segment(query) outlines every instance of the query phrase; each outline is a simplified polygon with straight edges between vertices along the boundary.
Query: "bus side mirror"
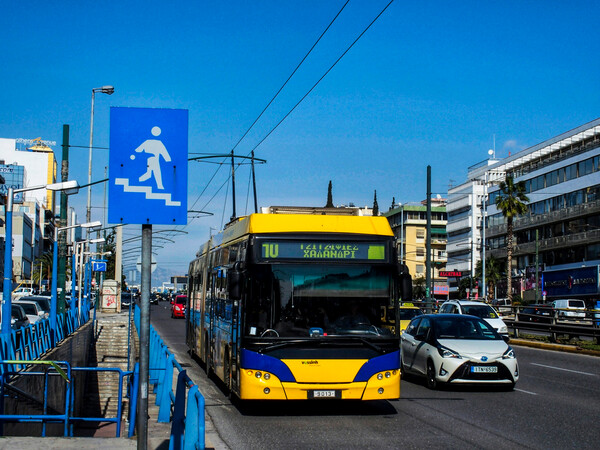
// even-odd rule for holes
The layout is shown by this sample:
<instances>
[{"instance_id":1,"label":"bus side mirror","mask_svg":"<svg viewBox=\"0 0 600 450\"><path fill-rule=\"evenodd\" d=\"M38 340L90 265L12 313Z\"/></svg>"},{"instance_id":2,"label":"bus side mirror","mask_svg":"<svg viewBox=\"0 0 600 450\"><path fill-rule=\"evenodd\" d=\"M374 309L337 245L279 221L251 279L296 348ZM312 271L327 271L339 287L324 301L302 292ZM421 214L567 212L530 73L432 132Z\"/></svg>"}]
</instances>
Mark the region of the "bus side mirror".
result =
<instances>
[{"instance_id":1,"label":"bus side mirror","mask_svg":"<svg viewBox=\"0 0 600 450\"><path fill-rule=\"evenodd\" d=\"M242 296L242 292L244 281L244 277L240 269L240 264L236 263L232 269L228 270L227 275L228 291L229 295L229 299L234 300L240 300Z\"/></svg>"}]
</instances>

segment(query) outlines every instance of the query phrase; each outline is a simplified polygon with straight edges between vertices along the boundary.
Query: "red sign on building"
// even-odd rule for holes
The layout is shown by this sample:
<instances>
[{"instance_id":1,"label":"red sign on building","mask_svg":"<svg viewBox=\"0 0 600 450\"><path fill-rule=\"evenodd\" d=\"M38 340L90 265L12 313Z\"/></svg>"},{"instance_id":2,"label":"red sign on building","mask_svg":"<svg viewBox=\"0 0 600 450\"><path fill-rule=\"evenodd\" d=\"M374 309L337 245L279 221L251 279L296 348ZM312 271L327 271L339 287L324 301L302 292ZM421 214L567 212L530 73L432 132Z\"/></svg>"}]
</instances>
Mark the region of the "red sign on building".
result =
<instances>
[{"instance_id":1,"label":"red sign on building","mask_svg":"<svg viewBox=\"0 0 600 450\"><path fill-rule=\"evenodd\" d=\"M462 272L460 271L440 271L439 274L439 276L444 277L455 277L459 278L462 277Z\"/></svg>"}]
</instances>

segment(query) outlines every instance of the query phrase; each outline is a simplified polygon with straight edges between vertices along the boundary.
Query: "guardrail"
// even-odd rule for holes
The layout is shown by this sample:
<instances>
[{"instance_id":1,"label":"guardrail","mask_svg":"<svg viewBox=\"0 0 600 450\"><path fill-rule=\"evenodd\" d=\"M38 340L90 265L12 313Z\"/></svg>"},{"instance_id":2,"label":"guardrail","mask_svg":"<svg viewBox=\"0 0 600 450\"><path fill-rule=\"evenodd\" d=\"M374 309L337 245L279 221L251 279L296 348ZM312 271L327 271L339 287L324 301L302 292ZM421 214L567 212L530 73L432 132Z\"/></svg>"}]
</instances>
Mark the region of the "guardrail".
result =
<instances>
[{"instance_id":1,"label":"guardrail","mask_svg":"<svg viewBox=\"0 0 600 450\"><path fill-rule=\"evenodd\" d=\"M120 437L121 432L123 385L125 377L129 378L127 393L127 398L136 397L131 393L136 392L132 387L138 384L138 371L124 371L118 368L76 367L72 368L67 361L13 360L1 360L0 364L4 369L0 376L0 397L2 401L0 417L0 426L7 422L34 423L42 423L42 437L46 437L46 424L63 422L63 436L68 437L73 437L73 423L78 422L107 422L116 424L116 437ZM74 372L113 372L118 374L119 380L119 388L117 412L115 417L91 417L75 416L74 411L74 405L77 404ZM43 390L43 400L26 394L28 399L38 403L43 412L39 414L3 414L4 398L6 390L18 390L10 385L13 377L44 377ZM64 381L64 402L61 413L49 406L49 398L48 394L51 387L49 381L51 376L60 376ZM47 365L46 371L12 371L5 367L17 367L21 365ZM134 421L134 409L130 408L130 423ZM59 385L53 385L51 389L61 389ZM56 414L49 414L49 409L53 410Z\"/></svg>"},{"instance_id":2,"label":"guardrail","mask_svg":"<svg viewBox=\"0 0 600 450\"><path fill-rule=\"evenodd\" d=\"M11 330L10 339L5 339L5 335L0 335L0 359L5 360L34 360L39 358L45 353L53 348L50 338L50 323L48 319L43 319L22 328ZM86 301L81 309L77 308L74 310L58 315L57 319L56 340L56 345L73 333L90 319L90 307ZM26 364L0 365L0 374L7 370L11 372L26 369Z\"/></svg>"},{"instance_id":3,"label":"guardrail","mask_svg":"<svg viewBox=\"0 0 600 450\"><path fill-rule=\"evenodd\" d=\"M149 384L153 386L156 397L156 405L159 406L158 422L167 423L172 419L170 442L169 449L205 449L205 400L198 388L177 361L153 326L150 326L149 379ZM135 305L134 321L139 333L140 325L140 312L139 307ZM178 370L175 392L173 388L173 382L174 369ZM131 420L129 431L132 437L135 423ZM186 401L186 389L189 390Z\"/></svg>"}]
</instances>

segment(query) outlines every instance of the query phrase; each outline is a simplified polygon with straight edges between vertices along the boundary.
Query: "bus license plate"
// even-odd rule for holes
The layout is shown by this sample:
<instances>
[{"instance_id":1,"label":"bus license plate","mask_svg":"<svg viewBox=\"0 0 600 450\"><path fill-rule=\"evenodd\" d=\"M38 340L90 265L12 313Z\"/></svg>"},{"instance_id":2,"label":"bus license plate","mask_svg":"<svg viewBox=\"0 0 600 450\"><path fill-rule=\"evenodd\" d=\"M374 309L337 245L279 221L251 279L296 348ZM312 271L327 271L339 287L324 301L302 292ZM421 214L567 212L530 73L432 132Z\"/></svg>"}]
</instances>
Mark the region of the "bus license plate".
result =
<instances>
[{"instance_id":1,"label":"bus license plate","mask_svg":"<svg viewBox=\"0 0 600 450\"><path fill-rule=\"evenodd\" d=\"M472 366L470 370L474 373L497 373L499 369L495 366Z\"/></svg>"},{"instance_id":2,"label":"bus license plate","mask_svg":"<svg viewBox=\"0 0 600 450\"><path fill-rule=\"evenodd\" d=\"M336 390L313 390L308 392L308 398L338 398L338 395L336 394Z\"/></svg>"}]
</instances>

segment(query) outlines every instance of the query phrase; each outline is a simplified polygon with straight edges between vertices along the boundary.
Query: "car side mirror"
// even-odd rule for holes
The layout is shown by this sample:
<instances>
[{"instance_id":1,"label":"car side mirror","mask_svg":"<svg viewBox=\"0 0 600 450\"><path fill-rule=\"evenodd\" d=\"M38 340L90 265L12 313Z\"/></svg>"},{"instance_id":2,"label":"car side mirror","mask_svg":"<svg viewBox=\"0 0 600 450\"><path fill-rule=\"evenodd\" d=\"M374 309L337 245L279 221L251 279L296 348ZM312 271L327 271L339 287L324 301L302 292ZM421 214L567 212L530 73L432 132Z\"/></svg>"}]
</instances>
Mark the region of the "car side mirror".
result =
<instances>
[{"instance_id":1,"label":"car side mirror","mask_svg":"<svg viewBox=\"0 0 600 450\"><path fill-rule=\"evenodd\" d=\"M501 336L505 343L509 343L510 339L511 338L507 335L503 335Z\"/></svg>"}]
</instances>

